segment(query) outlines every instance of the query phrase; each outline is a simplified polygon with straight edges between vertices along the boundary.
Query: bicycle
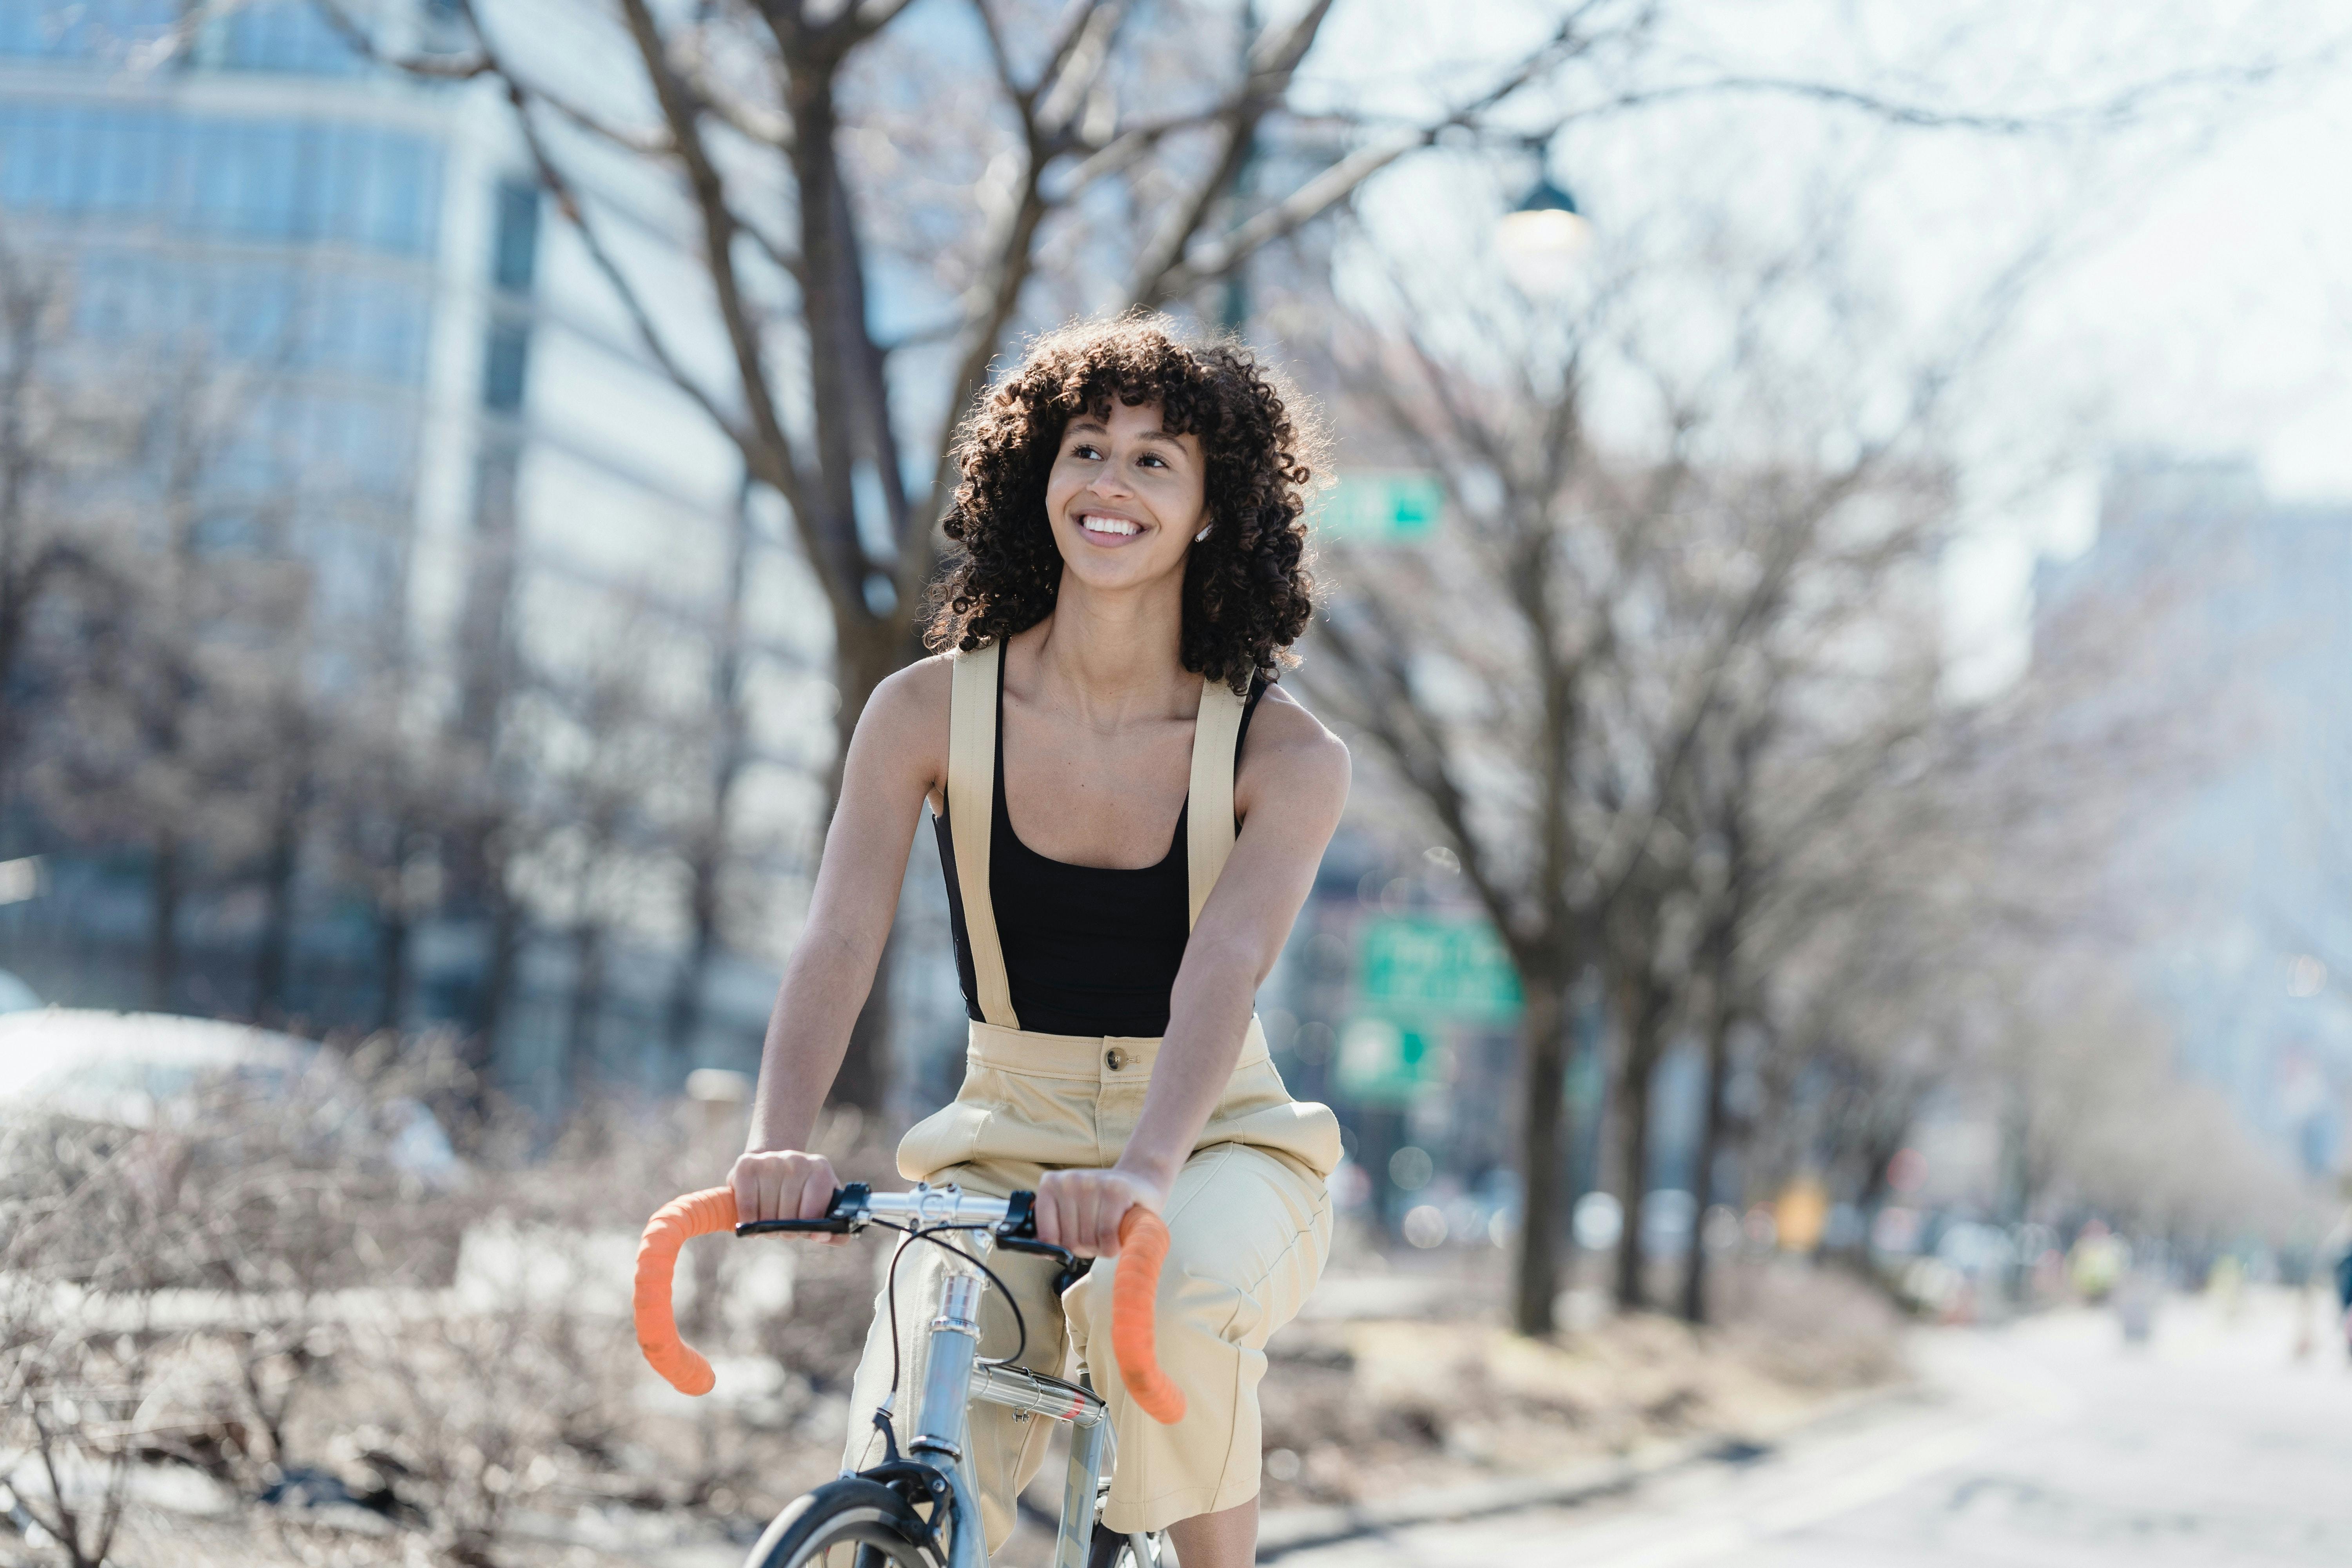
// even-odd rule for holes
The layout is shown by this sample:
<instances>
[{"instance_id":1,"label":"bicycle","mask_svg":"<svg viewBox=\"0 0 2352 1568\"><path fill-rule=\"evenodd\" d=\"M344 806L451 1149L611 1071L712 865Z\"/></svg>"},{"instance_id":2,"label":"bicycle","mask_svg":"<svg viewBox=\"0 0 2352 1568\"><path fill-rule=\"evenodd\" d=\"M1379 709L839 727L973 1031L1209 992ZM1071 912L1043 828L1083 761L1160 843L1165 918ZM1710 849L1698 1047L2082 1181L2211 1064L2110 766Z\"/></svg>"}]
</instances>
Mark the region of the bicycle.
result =
<instances>
[{"instance_id":1,"label":"bicycle","mask_svg":"<svg viewBox=\"0 0 2352 1568\"><path fill-rule=\"evenodd\" d=\"M1074 1384L1013 1364L1023 1349L999 1361L978 1357L980 1301L994 1274L985 1260L993 1248L1047 1257L1062 1264L1056 1294L1086 1272L1086 1262L1037 1237L1033 1193L1021 1190L1002 1200L919 1183L912 1192L876 1194L861 1182L838 1188L820 1219L739 1222L731 1188L685 1194L659 1210L644 1229L637 1258L633 1307L640 1346L655 1371L688 1395L709 1392L716 1378L707 1360L681 1341L672 1312L672 1282L677 1253L685 1239L731 1228L738 1237L773 1232L856 1234L876 1225L902 1234L884 1292L896 1324L896 1264L919 1241L939 1246L961 1260L944 1273L929 1321L928 1359L910 1438L901 1453L892 1414L898 1388L873 1416L887 1447L884 1462L814 1489L784 1508L746 1558L752 1568L987 1568L975 1474L964 1449L968 1411L975 1400L1068 1424L1073 1427L1054 1568L1157 1568L1167 1557L1165 1533L1118 1535L1099 1521L1116 1453L1107 1406L1083 1372ZM1181 1418L1184 1396L1155 1364L1153 1316L1156 1287L1170 1239L1160 1216L1137 1205L1120 1224L1121 1263L1114 1284L1111 1336L1114 1358L1138 1407L1164 1425ZM971 1239L971 1250L946 1240L950 1232ZM1007 1291L1025 1346L1027 1329Z\"/></svg>"}]
</instances>

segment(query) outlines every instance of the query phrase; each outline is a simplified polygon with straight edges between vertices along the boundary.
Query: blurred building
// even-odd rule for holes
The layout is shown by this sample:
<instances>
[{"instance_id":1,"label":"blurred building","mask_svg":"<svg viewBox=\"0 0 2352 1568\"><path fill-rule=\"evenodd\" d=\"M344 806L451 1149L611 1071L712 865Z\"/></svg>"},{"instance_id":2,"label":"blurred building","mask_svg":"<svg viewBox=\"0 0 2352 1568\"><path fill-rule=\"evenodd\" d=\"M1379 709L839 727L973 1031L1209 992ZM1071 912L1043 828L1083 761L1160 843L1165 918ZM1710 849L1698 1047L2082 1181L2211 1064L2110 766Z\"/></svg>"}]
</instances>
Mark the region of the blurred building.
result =
<instances>
[{"instance_id":1,"label":"blurred building","mask_svg":"<svg viewBox=\"0 0 2352 1568\"><path fill-rule=\"evenodd\" d=\"M2168 769L2192 782L2158 801L2125 837L2129 860L2113 872L2144 951L2147 997L2173 1030L2180 1068L2227 1092L2248 1122L2303 1170L2319 1175L2352 1163L2347 1110L2352 1110L2352 707L2344 698L2352 662L2352 505L2285 504L2268 498L2252 464L2142 456L2119 465L2108 479L2095 546L2074 560L2042 566L2036 578L2035 661L2047 674L2087 683L2091 701L2142 709L2153 716Z\"/></svg>"},{"instance_id":2,"label":"blurred building","mask_svg":"<svg viewBox=\"0 0 2352 1568\"><path fill-rule=\"evenodd\" d=\"M0 244L59 280L71 350L100 365L236 378L245 406L219 457L221 484L276 495L292 525L271 542L308 573L315 684L331 702L394 667L435 731L491 746L496 726L530 722L541 757L585 756L572 772L520 780L519 795L601 791L633 809L596 847L550 829L512 868L526 916L503 934L460 846L438 845L414 868L423 890L396 995L386 990L383 922L315 844L300 857L293 953L278 1013L325 1025L477 1018L493 964L509 965L496 1030L501 1074L545 1100L563 1070L665 1077L698 1059L746 1066L774 985L766 892L793 876L816 801L806 773L831 752L822 606L792 559L782 524L744 500L738 457L648 363L575 237L551 216L504 99L490 83L427 82L364 58L309 0L261 0L205 15L173 0L0 0ZM49 850L44 896L0 911L5 961L53 999L135 1006L152 873L137 846L64 845L19 821L16 844ZM184 959L168 1004L193 1011L250 1014L254 899L227 882L191 892L180 923ZM710 775L703 752L724 747L731 816L725 930L700 943L682 1024L679 963L698 939L676 866ZM449 0L385 0L357 11L386 55L449 55L468 44ZM612 171L633 259L658 268L680 231L659 190L636 191L625 166ZM678 715L633 779L620 774L619 711ZM741 719L740 734L708 714L717 687ZM227 526L206 548L258 548Z\"/></svg>"}]
</instances>

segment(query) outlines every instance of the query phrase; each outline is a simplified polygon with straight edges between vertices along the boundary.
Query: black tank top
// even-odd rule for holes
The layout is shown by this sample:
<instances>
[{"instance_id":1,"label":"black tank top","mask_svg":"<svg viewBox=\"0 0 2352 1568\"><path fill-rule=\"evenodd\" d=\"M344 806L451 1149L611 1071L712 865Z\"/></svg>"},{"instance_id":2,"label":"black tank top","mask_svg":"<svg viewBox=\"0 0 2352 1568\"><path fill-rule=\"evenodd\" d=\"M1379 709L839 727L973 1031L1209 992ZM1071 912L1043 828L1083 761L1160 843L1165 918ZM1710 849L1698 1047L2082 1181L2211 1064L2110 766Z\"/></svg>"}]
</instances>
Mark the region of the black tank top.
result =
<instances>
[{"instance_id":1,"label":"black tank top","mask_svg":"<svg viewBox=\"0 0 2352 1568\"><path fill-rule=\"evenodd\" d=\"M999 661L996 707L995 776L992 784L989 888L1014 1014L1024 1030L1061 1035L1154 1037L1166 1033L1172 989L1190 931L1187 839L1189 793L1168 850L1157 865L1138 868L1092 868L1057 861L1038 854L1019 840L1010 822L1003 781L1003 661ZM959 975L970 1019L983 1022L956 870L951 824L942 812L933 820L949 900ZM1235 742L1235 763L1266 681L1254 679Z\"/></svg>"}]
</instances>

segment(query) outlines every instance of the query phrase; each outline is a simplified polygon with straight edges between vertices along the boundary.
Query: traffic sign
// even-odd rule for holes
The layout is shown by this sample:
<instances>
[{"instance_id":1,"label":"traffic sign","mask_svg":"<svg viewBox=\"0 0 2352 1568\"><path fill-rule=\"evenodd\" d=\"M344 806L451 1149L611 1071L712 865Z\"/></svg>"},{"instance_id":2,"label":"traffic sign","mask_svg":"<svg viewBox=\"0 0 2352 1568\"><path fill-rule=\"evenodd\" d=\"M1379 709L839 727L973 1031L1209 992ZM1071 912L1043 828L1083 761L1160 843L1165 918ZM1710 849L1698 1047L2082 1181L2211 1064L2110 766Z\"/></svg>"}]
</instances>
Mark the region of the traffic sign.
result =
<instances>
[{"instance_id":1,"label":"traffic sign","mask_svg":"<svg viewBox=\"0 0 2352 1568\"><path fill-rule=\"evenodd\" d=\"M1515 1020L1522 1008L1522 994L1516 972L1493 925L1482 917L1466 914L1417 914L1371 919L1360 927L1357 979L1359 1010L1408 1024L1466 1023L1502 1024Z\"/></svg>"},{"instance_id":2,"label":"traffic sign","mask_svg":"<svg viewBox=\"0 0 2352 1568\"><path fill-rule=\"evenodd\" d=\"M1358 1104L1398 1104L1411 1100L1422 1091L1443 1081L1444 1053L1428 1035L1380 1016L1360 1016L1350 1021L1341 1033L1333 1077L1333 1088L1344 1100Z\"/></svg>"},{"instance_id":3,"label":"traffic sign","mask_svg":"<svg viewBox=\"0 0 2352 1568\"><path fill-rule=\"evenodd\" d=\"M1339 475L1323 499L1311 528L1318 537L1358 543L1379 544L1423 542L1433 536L1444 510L1444 490L1436 475L1412 471L1358 471Z\"/></svg>"}]
</instances>

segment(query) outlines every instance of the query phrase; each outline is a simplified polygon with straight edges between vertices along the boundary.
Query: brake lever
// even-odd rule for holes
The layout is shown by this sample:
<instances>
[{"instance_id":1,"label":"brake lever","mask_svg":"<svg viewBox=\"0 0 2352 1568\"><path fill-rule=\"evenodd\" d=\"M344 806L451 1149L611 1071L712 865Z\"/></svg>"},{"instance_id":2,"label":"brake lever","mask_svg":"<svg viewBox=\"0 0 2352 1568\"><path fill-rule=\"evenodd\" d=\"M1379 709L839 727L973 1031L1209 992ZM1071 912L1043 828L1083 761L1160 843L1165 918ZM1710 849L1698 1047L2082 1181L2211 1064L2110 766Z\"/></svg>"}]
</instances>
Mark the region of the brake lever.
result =
<instances>
[{"instance_id":1,"label":"brake lever","mask_svg":"<svg viewBox=\"0 0 2352 1568\"><path fill-rule=\"evenodd\" d=\"M1057 1296L1090 1270L1092 1259L1079 1258L1068 1249L1036 1239L1034 1191L1015 1191L1007 1196L1008 1210L1005 1219L993 1227L997 1246L1006 1250L1049 1258L1061 1265L1054 1288Z\"/></svg>"},{"instance_id":2,"label":"brake lever","mask_svg":"<svg viewBox=\"0 0 2352 1568\"><path fill-rule=\"evenodd\" d=\"M835 1188L825 1215L816 1219L774 1219L738 1223L733 1233L740 1237L770 1233L802 1233L850 1234L863 1225L865 1212L871 1196L870 1184L860 1182Z\"/></svg>"}]
</instances>

